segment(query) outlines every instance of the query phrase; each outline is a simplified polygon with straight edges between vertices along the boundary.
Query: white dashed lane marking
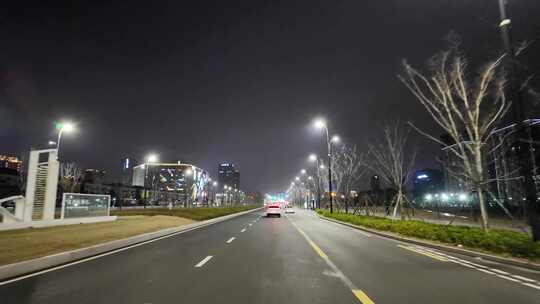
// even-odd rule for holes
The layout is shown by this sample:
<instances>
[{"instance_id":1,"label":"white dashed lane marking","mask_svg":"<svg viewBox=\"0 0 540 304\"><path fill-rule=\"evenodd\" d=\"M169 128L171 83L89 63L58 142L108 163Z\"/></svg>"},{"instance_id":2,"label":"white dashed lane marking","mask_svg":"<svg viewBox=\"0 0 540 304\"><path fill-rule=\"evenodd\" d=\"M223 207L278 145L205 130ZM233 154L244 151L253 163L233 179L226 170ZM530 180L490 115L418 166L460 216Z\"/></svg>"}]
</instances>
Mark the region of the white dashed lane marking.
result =
<instances>
[{"instance_id":1,"label":"white dashed lane marking","mask_svg":"<svg viewBox=\"0 0 540 304\"><path fill-rule=\"evenodd\" d=\"M231 243L234 239L235 241L235 237L231 237L230 239L225 242L227 243Z\"/></svg>"},{"instance_id":2,"label":"white dashed lane marking","mask_svg":"<svg viewBox=\"0 0 540 304\"><path fill-rule=\"evenodd\" d=\"M208 256L202 260L197 264L194 266L197 268L199 268L205 265L209 260L213 258L213 256Z\"/></svg>"},{"instance_id":3,"label":"white dashed lane marking","mask_svg":"<svg viewBox=\"0 0 540 304\"><path fill-rule=\"evenodd\" d=\"M245 228L241 230L241 232L245 232L247 230Z\"/></svg>"}]
</instances>

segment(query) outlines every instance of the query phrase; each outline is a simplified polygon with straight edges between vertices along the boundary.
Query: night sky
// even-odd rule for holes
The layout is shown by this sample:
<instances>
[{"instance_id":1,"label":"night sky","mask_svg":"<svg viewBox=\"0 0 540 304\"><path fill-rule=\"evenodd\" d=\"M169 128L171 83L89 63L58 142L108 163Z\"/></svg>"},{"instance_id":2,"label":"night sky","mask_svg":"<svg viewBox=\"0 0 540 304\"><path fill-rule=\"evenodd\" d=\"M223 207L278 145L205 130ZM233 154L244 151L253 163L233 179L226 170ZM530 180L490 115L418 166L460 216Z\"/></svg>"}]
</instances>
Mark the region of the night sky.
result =
<instances>
[{"instance_id":1,"label":"night sky","mask_svg":"<svg viewBox=\"0 0 540 304\"><path fill-rule=\"evenodd\" d=\"M378 136L377 128L386 121L411 119L427 130L439 133L420 105L397 79L404 57L417 66L445 47L444 37L452 30L461 35L464 51L476 60L494 59L501 49L496 0L278 1L93 1L83 4L72 3L77 1L2 1L0 9L0 153L24 154L32 147L43 147L55 136L54 121L68 118L78 124L79 133L65 136L61 149L61 159L80 163L85 168L106 168L111 179L119 175L121 157L129 156L141 159L149 152L158 153L161 160L184 160L210 171L215 177L218 162L233 162L241 172L243 190L283 191L299 169L307 166L306 157L311 152L323 153L322 135L310 128L311 119L321 115L327 118L332 132L340 134L344 141L364 148L369 139ZM509 0L515 41L528 40L532 43L522 60L534 74L540 72L540 0ZM436 167L437 146L416 135L413 139L420 154L417 168ZM539 75L532 82L540 90Z\"/></svg>"}]
</instances>

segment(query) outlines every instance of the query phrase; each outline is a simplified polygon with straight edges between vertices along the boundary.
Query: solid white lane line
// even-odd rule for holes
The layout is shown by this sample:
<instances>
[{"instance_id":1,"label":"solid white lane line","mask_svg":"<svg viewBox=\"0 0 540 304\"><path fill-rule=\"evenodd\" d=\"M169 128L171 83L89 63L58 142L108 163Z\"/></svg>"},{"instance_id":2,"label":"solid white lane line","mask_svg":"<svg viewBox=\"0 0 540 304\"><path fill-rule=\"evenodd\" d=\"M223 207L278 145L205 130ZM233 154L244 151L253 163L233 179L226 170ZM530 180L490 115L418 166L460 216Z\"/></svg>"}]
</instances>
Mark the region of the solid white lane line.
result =
<instances>
[{"instance_id":1,"label":"solid white lane line","mask_svg":"<svg viewBox=\"0 0 540 304\"><path fill-rule=\"evenodd\" d=\"M194 266L197 268L199 268L205 265L209 260L213 258L213 256L208 256L202 260L197 264Z\"/></svg>"},{"instance_id":2,"label":"solid white lane line","mask_svg":"<svg viewBox=\"0 0 540 304\"><path fill-rule=\"evenodd\" d=\"M139 243L128 246L87 258L65 264L40 271L26 275L21 276L8 280L0 282L0 286L25 279L43 274L68 267L86 262L110 255L114 254L137 247L171 237L211 225L213 224L211 223L199 226L191 228L160 237Z\"/></svg>"},{"instance_id":3,"label":"solid white lane line","mask_svg":"<svg viewBox=\"0 0 540 304\"><path fill-rule=\"evenodd\" d=\"M521 283L526 286L527 286L540 290L540 286L534 285L535 284L525 283Z\"/></svg>"},{"instance_id":4,"label":"solid white lane line","mask_svg":"<svg viewBox=\"0 0 540 304\"><path fill-rule=\"evenodd\" d=\"M497 273L503 275L509 275L509 273L504 271L492 268L489 268L489 270Z\"/></svg>"},{"instance_id":5,"label":"solid white lane line","mask_svg":"<svg viewBox=\"0 0 540 304\"><path fill-rule=\"evenodd\" d=\"M536 282L538 281L529 278L518 275L512 275L512 277L525 281L530 282Z\"/></svg>"},{"instance_id":6,"label":"solid white lane line","mask_svg":"<svg viewBox=\"0 0 540 304\"><path fill-rule=\"evenodd\" d=\"M332 224L333 224L342 228L347 228L355 232L363 235L367 237L371 237L373 235L361 230L357 229L349 226L337 223L330 221L325 221Z\"/></svg>"},{"instance_id":7,"label":"solid white lane line","mask_svg":"<svg viewBox=\"0 0 540 304\"><path fill-rule=\"evenodd\" d=\"M241 230L241 232L245 232L247 230L245 228Z\"/></svg>"},{"instance_id":8,"label":"solid white lane line","mask_svg":"<svg viewBox=\"0 0 540 304\"><path fill-rule=\"evenodd\" d=\"M497 277L508 280L515 282L520 282L520 283L522 282L518 280L510 277L508 276L496 274Z\"/></svg>"},{"instance_id":9,"label":"solid white lane line","mask_svg":"<svg viewBox=\"0 0 540 304\"><path fill-rule=\"evenodd\" d=\"M231 243L234 239L235 241L235 237L231 237L230 239L225 242L227 243Z\"/></svg>"}]
</instances>

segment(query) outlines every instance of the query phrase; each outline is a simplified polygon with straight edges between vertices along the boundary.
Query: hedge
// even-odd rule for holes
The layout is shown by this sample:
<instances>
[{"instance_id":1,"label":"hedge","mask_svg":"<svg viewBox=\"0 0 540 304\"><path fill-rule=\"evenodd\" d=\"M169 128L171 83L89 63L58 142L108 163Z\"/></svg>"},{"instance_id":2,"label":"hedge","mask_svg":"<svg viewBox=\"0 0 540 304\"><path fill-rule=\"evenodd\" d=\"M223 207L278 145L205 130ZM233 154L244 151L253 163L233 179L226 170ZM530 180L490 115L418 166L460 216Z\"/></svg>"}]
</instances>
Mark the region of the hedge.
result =
<instances>
[{"instance_id":1,"label":"hedge","mask_svg":"<svg viewBox=\"0 0 540 304\"><path fill-rule=\"evenodd\" d=\"M532 259L540 259L540 242L534 242L527 234L506 230L501 230L493 229L486 232L479 228L474 227L442 225L413 220L393 220L380 217L355 215L342 213L331 213L325 210L316 211L323 216L369 228L396 233L401 235L439 242L454 245L461 245L473 249L479 249L485 251L499 254Z\"/></svg>"}]
</instances>

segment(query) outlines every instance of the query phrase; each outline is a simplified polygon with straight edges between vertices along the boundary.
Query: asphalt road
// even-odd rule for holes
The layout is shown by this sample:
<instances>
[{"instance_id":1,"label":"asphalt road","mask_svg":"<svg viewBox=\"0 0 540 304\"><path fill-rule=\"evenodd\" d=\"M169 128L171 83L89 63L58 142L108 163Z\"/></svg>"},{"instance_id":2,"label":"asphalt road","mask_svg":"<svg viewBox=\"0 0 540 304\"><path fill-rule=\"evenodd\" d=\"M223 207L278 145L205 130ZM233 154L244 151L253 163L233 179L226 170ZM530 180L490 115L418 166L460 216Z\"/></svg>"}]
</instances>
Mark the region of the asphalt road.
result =
<instances>
[{"instance_id":1,"label":"asphalt road","mask_svg":"<svg viewBox=\"0 0 540 304\"><path fill-rule=\"evenodd\" d=\"M0 283L0 303L221 303L471 303L540 303L540 276L539 272L442 252L383 238L320 219L311 211L298 210L295 214L280 218L264 218L262 212L256 212L133 248L34 276L6 283Z\"/></svg>"}]
</instances>

